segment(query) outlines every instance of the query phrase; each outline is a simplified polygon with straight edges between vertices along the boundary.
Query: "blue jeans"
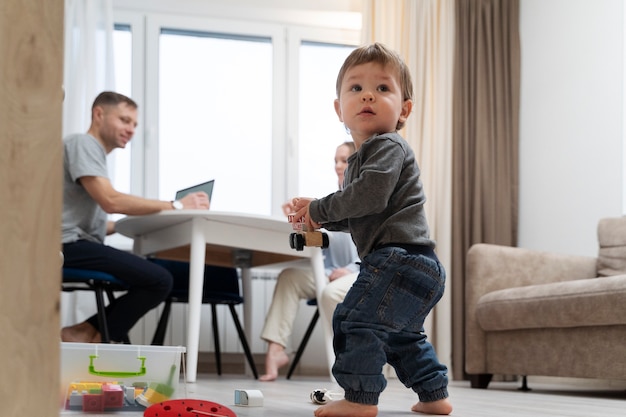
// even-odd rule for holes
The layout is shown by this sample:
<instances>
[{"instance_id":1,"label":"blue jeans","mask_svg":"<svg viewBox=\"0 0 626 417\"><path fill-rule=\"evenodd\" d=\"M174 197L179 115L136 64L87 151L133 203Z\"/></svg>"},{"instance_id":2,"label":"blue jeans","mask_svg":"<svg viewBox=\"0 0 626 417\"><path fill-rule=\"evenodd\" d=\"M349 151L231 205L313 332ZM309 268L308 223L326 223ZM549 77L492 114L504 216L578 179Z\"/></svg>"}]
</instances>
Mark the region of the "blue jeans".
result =
<instances>
[{"instance_id":1,"label":"blue jeans","mask_svg":"<svg viewBox=\"0 0 626 417\"><path fill-rule=\"evenodd\" d=\"M345 392L345 400L362 404L376 405L380 394L386 386L386 381L382 373L383 366L388 363L393 367L402 383L415 391L422 402L433 402L447 397L447 367L439 362L433 347L427 340L423 327L424 319L443 295L445 282L445 271L435 256L415 255L397 247L385 247L369 254L362 260L360 274L342 303L337 306L333 318L335 362L332 373Z\"/></svg>"}]
</instances>

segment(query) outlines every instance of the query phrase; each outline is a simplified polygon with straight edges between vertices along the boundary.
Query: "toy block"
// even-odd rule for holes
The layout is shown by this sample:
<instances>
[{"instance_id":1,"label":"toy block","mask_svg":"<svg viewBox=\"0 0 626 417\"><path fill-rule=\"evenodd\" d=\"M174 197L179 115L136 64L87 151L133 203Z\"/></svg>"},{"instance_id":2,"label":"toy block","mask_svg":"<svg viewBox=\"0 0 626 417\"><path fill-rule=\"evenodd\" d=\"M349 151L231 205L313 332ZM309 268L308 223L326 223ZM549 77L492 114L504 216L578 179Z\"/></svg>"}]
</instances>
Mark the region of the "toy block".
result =
<instances>
[{"instance_id":1,"label":"toy block","mask_svg":"<svg viewBox=\"0 0 626 417\"><path fill-rule=\"evenodd\" d=\"M104 383L102 387L103 400L105 409L116 408L122 408L124 404L124 393L120 385L114 384Z\"/></svg>"},{"instance_id":2,"label":"toy block","mask_svg":"<svg viewBox=\"0 0 626 417\"><path fill-rule=\"evenodd\" d=\"M86 412L100 411L104 411L104 405L103 396L100 394L86 393L88 394L83 395L83 411Z\"/></svg>"}]
</instances>

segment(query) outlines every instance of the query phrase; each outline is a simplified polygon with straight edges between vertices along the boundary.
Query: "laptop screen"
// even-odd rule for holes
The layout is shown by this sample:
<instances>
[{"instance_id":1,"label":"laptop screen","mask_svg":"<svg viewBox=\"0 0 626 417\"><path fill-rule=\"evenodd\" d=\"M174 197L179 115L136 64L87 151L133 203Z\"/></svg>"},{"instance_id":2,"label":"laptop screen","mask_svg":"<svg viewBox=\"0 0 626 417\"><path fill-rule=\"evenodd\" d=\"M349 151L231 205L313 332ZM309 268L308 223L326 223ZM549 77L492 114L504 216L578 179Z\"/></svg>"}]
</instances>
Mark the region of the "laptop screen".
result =
<instances>
[{"instance_id":1,"label":"laptop screen","mask_svg":"<svg viewBox=\"0 0 626 417\"><path fill-rule=\"evenodd\" d=\"M209 203L211 200L214 183L214 179L209 181L180 190L176 192L175 200L179 200L188 194L193 192L204 191L208 195Z\"/></svg>"}]
</instances>

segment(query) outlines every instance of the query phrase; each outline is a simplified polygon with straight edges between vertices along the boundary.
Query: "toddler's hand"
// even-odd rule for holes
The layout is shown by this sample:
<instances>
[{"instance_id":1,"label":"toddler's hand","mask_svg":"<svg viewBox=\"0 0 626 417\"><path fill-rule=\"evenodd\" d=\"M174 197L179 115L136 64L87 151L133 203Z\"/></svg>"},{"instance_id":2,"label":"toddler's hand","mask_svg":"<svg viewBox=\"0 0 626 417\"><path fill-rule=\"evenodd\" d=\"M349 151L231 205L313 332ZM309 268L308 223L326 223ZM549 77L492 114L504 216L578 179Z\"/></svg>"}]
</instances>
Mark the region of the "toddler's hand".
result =
<instances>
[{"instance_id":1,"label":"toddler's hand","mask_svg":"<svg viewBox=\"0 0 626 417\"><path fill-rule=\"evenodd\" d=\"M310 217L309 212L309 208L310 202L314 200L313 198L297 197L292 199L292 201L294 216L291 223L297 223L300 219L304 218L304 223L308 230L313 230L320 229L321 225L313 221Z\"/></svg>"},{"instance_id":2,"label":"toddler's hand","mask_svg":"<svg viewBox=\"0 0 626 417\"><path fill-rule=\"evenodd\" d=\"M286 202L282 205L282 208L283 212L286 216L295 212L295 207L293 204L291 200Z\"/></svg>"}]
</instances>

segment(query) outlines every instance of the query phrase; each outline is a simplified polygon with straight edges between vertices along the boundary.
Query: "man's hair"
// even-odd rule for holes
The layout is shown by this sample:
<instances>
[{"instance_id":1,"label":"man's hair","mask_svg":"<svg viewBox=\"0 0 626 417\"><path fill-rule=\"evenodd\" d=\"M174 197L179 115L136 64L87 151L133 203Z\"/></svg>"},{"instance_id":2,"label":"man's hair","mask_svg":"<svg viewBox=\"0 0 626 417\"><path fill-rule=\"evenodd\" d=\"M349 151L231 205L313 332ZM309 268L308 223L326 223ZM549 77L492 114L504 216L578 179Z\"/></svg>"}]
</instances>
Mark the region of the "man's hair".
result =
<instances>
[{"instance_id":1,"label":"man's hair","mask_svg":"<svg viewBox=\"0 0 626 417\"><path fill-rule=\"evenodd\" d=\"M396 71L402 91L404 101L413 99L413 87L410 72L404 61L399 54L380 43L377 42L372 44L360 47L351 52L344 62L338 74L336 85L336 90L337 98L340 98L341 89L341 85L346 72L350 69L356 66L373 62L381 65L384 67L390 66ZM398 123L397 130L401 129L405 123Z\"/></svg>"},{"instance_id":2,"label":"man's hair","mask_svg":"<svg viewBox=\"0 0 626 417\"><path fill-rule=\"evenodd\" d=\"M136 102L130 98L124 95L114 92L108 91L104 91L99 94L94 101L92 107L92 111L98 106L104 107L109 106L116 106L121 103L125 103L129 106L136 109L138 106Z\"/></svg>"}]
</instances>

